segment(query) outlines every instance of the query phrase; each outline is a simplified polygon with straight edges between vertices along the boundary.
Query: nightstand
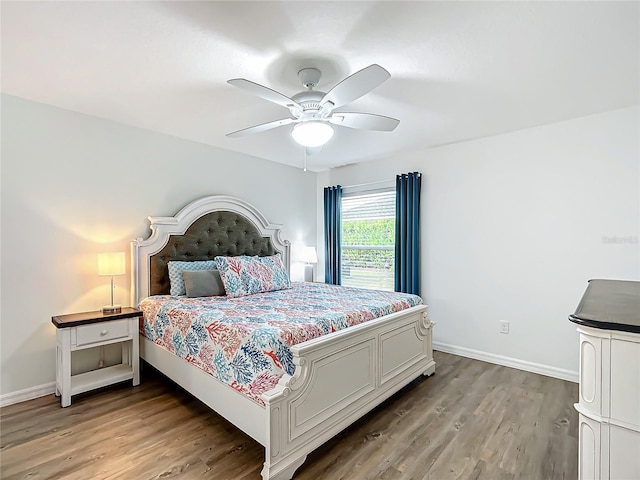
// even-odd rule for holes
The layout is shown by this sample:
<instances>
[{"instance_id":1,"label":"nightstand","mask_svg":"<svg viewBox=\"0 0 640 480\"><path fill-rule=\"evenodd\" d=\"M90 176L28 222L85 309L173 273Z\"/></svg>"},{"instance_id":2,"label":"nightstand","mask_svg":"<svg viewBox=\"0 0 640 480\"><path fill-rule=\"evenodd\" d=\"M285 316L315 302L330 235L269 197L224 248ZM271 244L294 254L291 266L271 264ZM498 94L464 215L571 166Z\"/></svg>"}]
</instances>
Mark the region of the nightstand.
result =
<instances>
[{"instance_id":1,"label":"nightstand","mask_svg":"<svg viewBox=\"0 0 640 480\"><path fill-rule=\"evenodd\" d=\"M71 405L71 396L105 386L132 379L134 387L140 383L139 366L139 318L143 315L141 311L126 307L117 313L107 314L97 311L65 315L53 316L51 321L56 327L57 352L56 375L56 396L61 396L62 408ZM122 345L122 363L120 364L71 376L71 352L89 348L118 343Z\"/></svg>"}]
</instances>

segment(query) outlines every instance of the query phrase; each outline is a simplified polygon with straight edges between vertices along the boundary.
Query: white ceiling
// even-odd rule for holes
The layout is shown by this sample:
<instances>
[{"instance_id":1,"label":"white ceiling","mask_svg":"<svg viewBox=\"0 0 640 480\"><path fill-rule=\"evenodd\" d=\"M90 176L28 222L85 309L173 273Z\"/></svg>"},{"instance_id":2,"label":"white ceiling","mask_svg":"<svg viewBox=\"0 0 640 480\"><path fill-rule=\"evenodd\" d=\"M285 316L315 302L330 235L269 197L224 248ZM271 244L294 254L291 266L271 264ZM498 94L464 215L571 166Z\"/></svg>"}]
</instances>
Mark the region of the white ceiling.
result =
<instances>
[{"instance_id":1,"label":"white ceiling","mask_svg":"<svg viewBox=\"0 0 640 480\"><path fill-rule=\"evenodd\" d=\"M227 79L243 77L290 96L302 90L296 74L301 67L316 66L324 73L317 89L326 91L345 77L375 62L389 70L391 79L341 110L376 113L397 118L402 122L394 132L366 132L341 127L320 154L309 157L309 167L315 170L391 156L396 153L496 134L638 104L640 88L640 2L626 2L238 2L1 2L2 91L16 96L296 166L302 165L303 149L292 141L289 126L247 137L231 139L225 133L289 116L287 110L225 83Z\"/></svg>"}]
</instances>

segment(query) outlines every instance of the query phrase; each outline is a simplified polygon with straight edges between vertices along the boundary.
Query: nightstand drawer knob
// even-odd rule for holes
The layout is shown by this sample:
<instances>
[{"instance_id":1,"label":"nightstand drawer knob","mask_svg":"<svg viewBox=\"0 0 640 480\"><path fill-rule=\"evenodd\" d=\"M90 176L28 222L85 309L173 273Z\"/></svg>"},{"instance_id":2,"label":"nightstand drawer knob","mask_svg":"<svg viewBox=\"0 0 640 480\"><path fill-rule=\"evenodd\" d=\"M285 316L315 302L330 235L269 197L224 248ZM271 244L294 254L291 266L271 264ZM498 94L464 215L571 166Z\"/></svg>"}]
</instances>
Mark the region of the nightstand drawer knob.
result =
<instances>
[{"instance_id":1,"label":"nightstand drawer knob","mask_svg":"<svg viewBox=\"0 0 640 480\"><path fill-rule=\"evenodd\" d=\"M108 334L108 330L102 330L100 333L101 336L104 336Z\"/></svg>"}]
</instances>

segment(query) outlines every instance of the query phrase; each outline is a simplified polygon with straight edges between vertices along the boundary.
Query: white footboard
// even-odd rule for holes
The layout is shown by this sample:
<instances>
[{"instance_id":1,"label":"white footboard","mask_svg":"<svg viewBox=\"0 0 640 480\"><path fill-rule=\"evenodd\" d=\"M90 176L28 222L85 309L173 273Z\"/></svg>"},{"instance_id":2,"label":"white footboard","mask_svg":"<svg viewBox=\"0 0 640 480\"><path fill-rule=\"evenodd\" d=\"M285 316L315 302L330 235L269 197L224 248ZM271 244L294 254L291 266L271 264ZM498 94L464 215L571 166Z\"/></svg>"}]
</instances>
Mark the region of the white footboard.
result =
<instances>
[{"instance_id":1,"label":"white footboard","mask_svg":"<svg viewBox=\"0 0 640 480\"><path fill-rule=\"evenodd\" d=\"M265 462L262 474L264 480L289 480L305 459L307 454L328 440L420 375L431 375L435 370L432 348L432 323L427 319L426 306L421 305L397 313L291 347L297 369L293 377L285 375L276 387L263 395L266 405L267 437Z\"/></svg>"}]
</instances>

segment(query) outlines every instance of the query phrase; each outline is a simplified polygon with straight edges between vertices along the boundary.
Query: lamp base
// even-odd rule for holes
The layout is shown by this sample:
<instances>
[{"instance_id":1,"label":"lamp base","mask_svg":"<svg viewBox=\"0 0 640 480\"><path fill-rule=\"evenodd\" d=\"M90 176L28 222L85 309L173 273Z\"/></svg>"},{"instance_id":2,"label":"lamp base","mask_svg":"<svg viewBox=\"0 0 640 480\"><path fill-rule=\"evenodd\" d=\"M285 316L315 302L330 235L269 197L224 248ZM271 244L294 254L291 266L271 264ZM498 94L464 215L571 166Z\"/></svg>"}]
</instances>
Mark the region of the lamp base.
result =
<instances>
[{"instance_id":1,"label":"lamp base","mask_svg":"<svg viewBox=\"0 0 640 480\"><path fill-rule=\"evenodd\" d=\"M103 315L104 314L109 314L120 313L121 311L121 305L107 305L102 308Z\"/></svg>"},{"instance_id":2,"label":"lamp base","mask_svg":"<svg viewBox=\"0 0 640 480\"><path fill-rule=\"evenodd\" d=\"M306 266L305 264L304 275L304 281L307 282L313 282L314 278L314 266L311 264L307 264Z\"/></svg>"}]
</instances>

